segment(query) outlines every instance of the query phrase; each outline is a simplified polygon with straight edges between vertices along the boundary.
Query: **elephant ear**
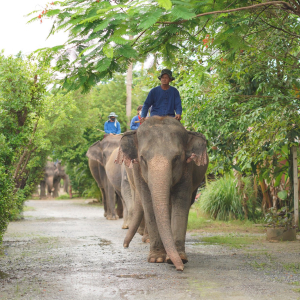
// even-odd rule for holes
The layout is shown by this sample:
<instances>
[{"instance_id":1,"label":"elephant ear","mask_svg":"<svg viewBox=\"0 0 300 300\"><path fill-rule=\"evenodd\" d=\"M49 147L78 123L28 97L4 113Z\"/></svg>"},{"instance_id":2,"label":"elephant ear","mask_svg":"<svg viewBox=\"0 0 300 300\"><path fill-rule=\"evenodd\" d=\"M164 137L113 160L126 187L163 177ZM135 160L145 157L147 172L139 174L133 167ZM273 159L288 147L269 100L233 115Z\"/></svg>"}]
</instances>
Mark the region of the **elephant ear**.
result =
<instances>
[{"instance_id":1,"label":"elephant ear","mask_svg":"<svg viewBox=\"0 0 300 300\"><path fill-rule=\"evenodd\" d=\"M207 141L204 135L200 133L188 131L188 140L186 149L186 153L187 163L189 163L193 160L197 166L203 166L208 164L207 147Z\"/></svg>"},{"instance_id":2,"label":"elephant ear","mask_svg":"<svg viewBox=\"0 0 300 300\"><path fill-rule=\"evenodd\" d=\"M137 159L138 153L137 148L137 144L136 131L131 131L124 133L124 134L122 138L121 138L119 150L115 163L121 164L124 162L125 166L131 168L133 167L132 163L138 163Z\"/></svg>"},{"instance_id":3,"label":"elephant ear","mask_svg":"<svg viewBox=\"0 0 300 300\"><path fill-rule=\"evenodd\" d=\"M102 148L100 144L101 141L97 141L89 148L86 154L87 157L100 163L101 163L102 155Z\"/></svg>"}]
</instances>

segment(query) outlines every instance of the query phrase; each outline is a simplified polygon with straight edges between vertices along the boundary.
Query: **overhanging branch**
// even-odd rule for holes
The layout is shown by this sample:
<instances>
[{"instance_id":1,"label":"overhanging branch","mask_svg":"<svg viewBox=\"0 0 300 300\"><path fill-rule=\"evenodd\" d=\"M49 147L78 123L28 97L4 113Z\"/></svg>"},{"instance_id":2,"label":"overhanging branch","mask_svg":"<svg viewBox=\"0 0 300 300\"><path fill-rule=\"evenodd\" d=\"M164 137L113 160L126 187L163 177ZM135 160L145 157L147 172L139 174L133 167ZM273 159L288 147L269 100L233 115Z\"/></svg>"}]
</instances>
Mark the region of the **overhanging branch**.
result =
<instances>
[{"instance_id":1,"label":"overhanging branch","mask_svg":"<svg viewBox=\"0 0 300 300\"><path fill-rule=\"evenodd\" d=\"M238 8L227 10L215 11L203 13L199 14L192 18L196 18L204 16L217 14L228 13L246 10L253 9L260 7L267 6L272 6L270 5L276 6L280 5L285 7L287 9L298 15L300 15L300 13L293 8L290 4L284 1L269 1L271 2L266 2L249 6L245 7ZM171 22L167 22L169 21L163 22L155 22L157 23L170 25L171 24L180 24L190 21L188 20L179 20L181 21Z\"/></svg>"}]
</instances>

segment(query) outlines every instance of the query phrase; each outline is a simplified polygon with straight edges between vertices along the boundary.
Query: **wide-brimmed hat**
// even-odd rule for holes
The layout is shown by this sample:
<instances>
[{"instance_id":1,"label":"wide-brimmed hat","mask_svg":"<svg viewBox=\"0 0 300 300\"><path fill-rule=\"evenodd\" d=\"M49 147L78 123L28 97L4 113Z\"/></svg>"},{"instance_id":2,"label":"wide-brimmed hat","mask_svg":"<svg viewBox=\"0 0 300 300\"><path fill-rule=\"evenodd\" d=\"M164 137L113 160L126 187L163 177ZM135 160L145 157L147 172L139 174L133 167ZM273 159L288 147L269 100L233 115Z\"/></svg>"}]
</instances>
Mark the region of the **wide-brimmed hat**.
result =
<instances>
[{"instance_id":1,"label":"wide-brimmed hat","mask_svg":"<svg viewBox=\"0 0 300 300\"><path fill-rule=\"evenodd\" d=\"M113 112L111 112L108 117L110 118L111 117L117 117L115 118L119 117Z\"/></svg>"},{"instance_id":2,"label":"wide-brimmed hat","mask_svg":"<svg viewBox=\"0 0 300 300\"><path fill-rule=\"evenodd\" d=\"M161 80L162 75L167 74L171 80L172 81L175 79L172 75L172 71L168 69L164 69L161 71L161 75L159 76L158 77L159 80Z\"/></svg>"}]
</instances>

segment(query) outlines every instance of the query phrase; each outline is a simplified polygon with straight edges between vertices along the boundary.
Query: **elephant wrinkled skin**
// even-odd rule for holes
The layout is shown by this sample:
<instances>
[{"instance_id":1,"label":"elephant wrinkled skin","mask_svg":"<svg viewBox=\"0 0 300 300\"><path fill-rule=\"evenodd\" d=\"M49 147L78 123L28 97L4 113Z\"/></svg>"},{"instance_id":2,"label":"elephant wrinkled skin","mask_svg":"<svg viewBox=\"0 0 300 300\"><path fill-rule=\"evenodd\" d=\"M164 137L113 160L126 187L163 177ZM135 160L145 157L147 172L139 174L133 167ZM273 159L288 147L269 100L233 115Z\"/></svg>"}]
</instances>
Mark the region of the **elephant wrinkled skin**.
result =
<instances>
[{"instance_id":1,"label":"elephant wrinkled skin","mask_svg":"<svg viewBox=\"0 0 300 300\"><path fill-rule=\"evenodd\" d=\"M166 261L174 264L177 270L183 270L183 263L188 262L185 250L185 239L189 210L194 201L197 190L204 178L208 163L208 158L206 150L206 139L202 134L187 131L178 120L170 117L151 117L141 124L137 131L125 133L120 142L121 154L118 162L124 161L125 165L133 170L134 180L142 205L136 210L134 219L136 223L140 222L144 211L146 223L150 238L150 252L148 262L162 262Z\"/></svg>"},{"instance_id":2,"label":"elephant wrinkled skin","mask_svg":"<svg viewBox=\"0 0 300 300\"><path fill-rule=\"evenodd\" d=\"M132 217L133 203L132 194L126 170L124 165L115 164L114 162L119 151L119 147L112 152L106 166L106 174L109 180L113 186L116 192L122 201L123 207L123 219L124 217L122 228L127 230L129 227L130 220Z\"/></svg>"},{"instance_id":3,"label":"elephant wrinkled skin","mask_svg":"<svg viewBox=\"0 0 300 300\"><path fill-rule=\"evenodd\" d=\"M112 184L109 180L107 176L107 166L109 159L113 152L119 145L121 137L120 135L109 135L102 138L104 140L98 141L91 146L88 150L86 155L88 156L89 160L89 166L90 170L100 189L101 190L105 213L105 217L109 220L114 220L123 217L123 208L122 203L120 197L116 192ZM117 202L117 210L115 210L115 205Z\"/></svg>"}]
</instances>

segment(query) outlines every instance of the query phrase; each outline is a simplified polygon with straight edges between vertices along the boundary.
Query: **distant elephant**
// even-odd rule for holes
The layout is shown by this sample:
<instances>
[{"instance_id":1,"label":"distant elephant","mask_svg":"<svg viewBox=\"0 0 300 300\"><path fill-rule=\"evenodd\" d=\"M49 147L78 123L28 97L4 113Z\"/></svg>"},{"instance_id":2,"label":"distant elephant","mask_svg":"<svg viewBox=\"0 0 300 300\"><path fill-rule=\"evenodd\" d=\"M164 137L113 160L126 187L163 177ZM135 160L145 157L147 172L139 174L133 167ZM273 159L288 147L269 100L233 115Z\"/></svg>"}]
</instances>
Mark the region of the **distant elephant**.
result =
<instances>
[{"instance_id":1,"label":"distant elephant","mask_svg":"<svg viewBox=\"0 0 300 300\"><path fill-rule=\"evenodd\" d=\"M44 178L40 183L40 197L42 198L46 197L46 187L47 189L47 195L50 196L57 197L59 196L60 182L63 178L64 182L64 189L68 194L68 190L69 178L65 171L64 167L61 165L61 161L52 162L48 161L45 167L44 172Z\"/></svg>"},{"instance_id":2,"label":"distant elephant","mask_svg":"<svg viewBox=\"0 0 300 300\"><path fill-rule=\"evenodd\" d=\"M121 137L120 135L107 135L102 140L95 143L89 148L86 155L88 156L89 160L89 166L91 173L98 185L100 190L101 190L105 213L105 217L109 220L115 220L123 216L123 208L122 203L120 197L116 192L113 186L107 177L106 170L108 161L112 153L119 145ZM117 210L114 208L117 202Z\"/></svg>"},{"instance_id":3,"label":"distant elephant","mask_svg":"<svg viewBox=\"0 0 300 300\"><path fill-rule=\"evenodd\" d=\"M176 118L166 117L150 117L135 131L125 133L121 140L120 146L123 158L118 157L118 163L124 162L126 166L133 169L134 181L141 199L142 206L136 210L133 222L136 224L140 222L144 213L150 240L150 253L148 257L150 263L163 262L173 263L177 270L184 270L183 264L188 261L185 251L185 240L189 210L195 198L197 190L204 178L208 163L208 158L206 148L206 138L201 134L187 131ZM128 243L123 245L127 247Z\"/></svg>"}]
</instances>

